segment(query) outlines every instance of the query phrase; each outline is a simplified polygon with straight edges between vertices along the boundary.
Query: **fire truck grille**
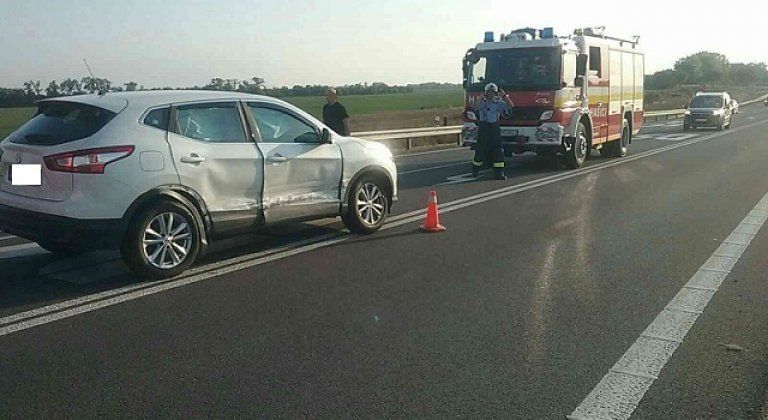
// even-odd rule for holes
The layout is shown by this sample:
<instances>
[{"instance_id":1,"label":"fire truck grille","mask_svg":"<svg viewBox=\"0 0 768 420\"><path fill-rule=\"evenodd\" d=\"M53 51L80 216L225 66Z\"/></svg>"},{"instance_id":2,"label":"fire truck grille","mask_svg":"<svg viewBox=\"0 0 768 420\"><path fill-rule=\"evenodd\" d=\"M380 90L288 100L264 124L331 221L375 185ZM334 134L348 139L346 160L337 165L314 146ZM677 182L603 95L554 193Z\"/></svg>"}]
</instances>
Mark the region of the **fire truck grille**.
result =
<instances>
[{"instance_id":1,"label":"fire truck grille","mask_svg":"<svg viewBox=\"0 0 768 420\"><path fill-rule=\"evenodd\" d=\"M514 121L539 121L542 113L548 110L551 110L551 108L539 107L514 107L511 113L503 115L504 119Z\"/></svg>"}]
</instances>

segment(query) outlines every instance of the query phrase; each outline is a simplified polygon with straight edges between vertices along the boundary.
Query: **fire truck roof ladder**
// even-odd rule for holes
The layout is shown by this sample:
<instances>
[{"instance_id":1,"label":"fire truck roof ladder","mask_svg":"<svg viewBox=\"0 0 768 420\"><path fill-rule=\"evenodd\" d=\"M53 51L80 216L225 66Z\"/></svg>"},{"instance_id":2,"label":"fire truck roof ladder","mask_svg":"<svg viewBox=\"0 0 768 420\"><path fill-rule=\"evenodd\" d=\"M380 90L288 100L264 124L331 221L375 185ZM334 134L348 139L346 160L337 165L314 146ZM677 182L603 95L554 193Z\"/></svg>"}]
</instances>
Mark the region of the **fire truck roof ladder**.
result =
<instances>
[{"instance_id":1,"label":"fire truck roof ladder","mask_svg":"<svg viewBox=\"0 0 768 420\"><path fill-rule=\"evenodd\" d=\"M617 41L623 43L628 43L635 47L639 42L639 36L634 36L632 40L624 39L605 35L605 26L598 27L594 27L580 28L574 31L574 35L579 36L587 36L596 37L609 40Z\"/></svg>"}]
</instances>

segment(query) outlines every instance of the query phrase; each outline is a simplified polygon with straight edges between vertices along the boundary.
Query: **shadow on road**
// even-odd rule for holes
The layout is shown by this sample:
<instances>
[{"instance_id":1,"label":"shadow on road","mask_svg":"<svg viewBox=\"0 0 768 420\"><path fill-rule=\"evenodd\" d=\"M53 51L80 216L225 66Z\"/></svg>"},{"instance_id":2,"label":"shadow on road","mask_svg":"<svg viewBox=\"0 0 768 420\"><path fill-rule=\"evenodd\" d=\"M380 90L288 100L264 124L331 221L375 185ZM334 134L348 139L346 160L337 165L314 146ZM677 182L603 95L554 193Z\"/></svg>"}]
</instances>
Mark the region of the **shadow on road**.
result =
<instances>
[{"instance_id":1,"label":"shadow on road","mask_svg":"<svg viewBox=\"0 0 768 420\"><path fill-rule=\"evenodd\" d=\"M37 307L65 300L136 284L144 281L133 275L123 263L119 253L114 251L102 251L84 254L74 257L62 257L47 253L40 249L35 253L24 256L0 259L0 317L28 310ZM340 231L340 223L331 218L317 223L289 223L213 243L208 253L196 262L195 267L255 253L264 252L297 241L310 239Z\"/></svg>"}]
</instances>

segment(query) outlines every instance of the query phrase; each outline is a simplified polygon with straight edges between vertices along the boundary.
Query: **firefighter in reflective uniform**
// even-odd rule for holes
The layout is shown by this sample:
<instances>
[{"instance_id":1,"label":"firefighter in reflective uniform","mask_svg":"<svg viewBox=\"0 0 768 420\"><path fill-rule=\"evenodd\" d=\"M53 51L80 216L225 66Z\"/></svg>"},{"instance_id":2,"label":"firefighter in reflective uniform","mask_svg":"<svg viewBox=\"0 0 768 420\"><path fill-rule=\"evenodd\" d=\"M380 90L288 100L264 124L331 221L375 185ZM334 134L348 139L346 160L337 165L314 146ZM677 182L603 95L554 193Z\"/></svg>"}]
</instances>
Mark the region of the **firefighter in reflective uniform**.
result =
<instances>
[{"instance_id":1,"label":"firefighter in reflective uniform","mask_svg":"<svg viewBox=\"0 0 768 420\"><path fill-rule=\"evenodd\" d=\"M485 86L483 97L477 101L474 107L478 124L478 139L472 169L473 176L477 177L480 169L484 163L493 163L495 179L501 180L506 179L504 172L504 155L501 140L499 122L501 115L506 111L510 111L514 105L507 94L494 83L490 83Z\"/></svg>"}]
</instances>

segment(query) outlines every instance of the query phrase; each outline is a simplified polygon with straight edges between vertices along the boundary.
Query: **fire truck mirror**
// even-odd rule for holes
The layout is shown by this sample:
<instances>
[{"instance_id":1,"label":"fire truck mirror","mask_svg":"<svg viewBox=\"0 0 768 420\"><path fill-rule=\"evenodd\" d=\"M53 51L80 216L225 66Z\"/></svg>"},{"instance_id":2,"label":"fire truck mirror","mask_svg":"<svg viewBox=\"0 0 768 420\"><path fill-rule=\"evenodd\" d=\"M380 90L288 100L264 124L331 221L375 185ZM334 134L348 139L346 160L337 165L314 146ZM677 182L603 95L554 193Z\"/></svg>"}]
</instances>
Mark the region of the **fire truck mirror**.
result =
<instances>
[{"instance_id":1,"label":"fire truck mirror","mask_svg":"<svg viewBox=\"0 0 768 420\"><path fill-rule=\"evenodd\" d=\"M577 57L577 76L586 76L587 74L588 55L584 54L579 54Z\"/></svg>"},{"instance_id":2,"label":"fire truck mirror","mask_svg":"<svg viewBox=\"0 0 768 420\"><path fill-rule=\"evenodd\" d=\"M584 76L577 76L574 81L574 85L577 87L581 87L582 86L585 79Z\"/></svg>"}]
</instances>

